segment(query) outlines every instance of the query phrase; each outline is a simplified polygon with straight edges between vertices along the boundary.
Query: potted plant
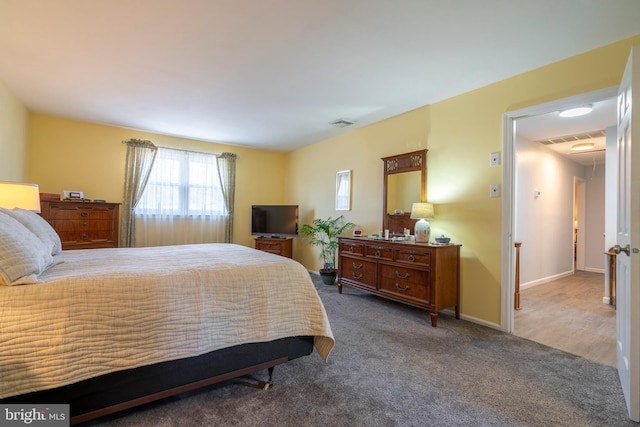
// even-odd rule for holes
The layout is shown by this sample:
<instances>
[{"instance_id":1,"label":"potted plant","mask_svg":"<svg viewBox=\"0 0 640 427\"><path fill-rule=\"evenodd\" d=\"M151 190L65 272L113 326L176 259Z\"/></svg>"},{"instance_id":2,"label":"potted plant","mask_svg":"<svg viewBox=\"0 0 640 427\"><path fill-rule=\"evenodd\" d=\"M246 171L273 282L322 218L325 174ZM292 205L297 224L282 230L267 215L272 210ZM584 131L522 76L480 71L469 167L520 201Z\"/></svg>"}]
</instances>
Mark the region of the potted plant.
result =
<instances>
[{"instance_id":1,"label":"potted plant","mask_svg":"<svg viewBox=\"0 0 640 427\"><path fill-rule=\"evenodd\" d=\"M319 270L323 283L329 285L334 284L337 276L336 261L336 256L339 245L338 238L343 232L352 228L356 225L350 222L345 222L343 215L336 218L330 218L324 219L316 218L311 225L305 223L301 228L300 233L304 239L308 240L312 246L316 246L320 248L320 258L323 262L323 268Z\"/></svg>"}]
</instances>

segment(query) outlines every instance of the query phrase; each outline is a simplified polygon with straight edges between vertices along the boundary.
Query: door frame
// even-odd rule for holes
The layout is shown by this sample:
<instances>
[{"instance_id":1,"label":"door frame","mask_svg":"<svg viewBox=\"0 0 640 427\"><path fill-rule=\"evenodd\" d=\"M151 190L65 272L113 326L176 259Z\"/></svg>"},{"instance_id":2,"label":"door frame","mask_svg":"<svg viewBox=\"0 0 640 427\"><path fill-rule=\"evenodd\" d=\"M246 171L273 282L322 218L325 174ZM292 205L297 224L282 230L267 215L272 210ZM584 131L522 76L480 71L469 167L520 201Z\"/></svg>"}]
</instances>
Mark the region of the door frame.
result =
<instances>
[{"instance_id":1,"label":"door frame","mask_svg":"<svg viewBox=\"0 0 640 427\"><path fill-rule=\"evenodd\" d=\"M504 113L503 118L503 142L502 146L503 158L502 180L503 184L501 245L502 249L501 284L501 330L509 333L513 333L514 323L515 257L515 187L517 163L515 153L515 142L516 120L524 117L540 115L569 108L578 105L592 103L616 97L618 93L618 85L590 92Z\"/></svg>"},{"instance_id":2,"label":"door frame","mask_svg":"<svg viewBox=\"0 0 640 427\"><path fill-rule=\"evenodd\" d=\"M573 202L575 213L577 212L577 219L578 227L576 231L577 244L575 245L574 254L573 271L580 270L585 270L586 233L585 223L586 189L585 190L586 183L585 179L574 176L574 189Z\"/></svg>"}]
</instances>

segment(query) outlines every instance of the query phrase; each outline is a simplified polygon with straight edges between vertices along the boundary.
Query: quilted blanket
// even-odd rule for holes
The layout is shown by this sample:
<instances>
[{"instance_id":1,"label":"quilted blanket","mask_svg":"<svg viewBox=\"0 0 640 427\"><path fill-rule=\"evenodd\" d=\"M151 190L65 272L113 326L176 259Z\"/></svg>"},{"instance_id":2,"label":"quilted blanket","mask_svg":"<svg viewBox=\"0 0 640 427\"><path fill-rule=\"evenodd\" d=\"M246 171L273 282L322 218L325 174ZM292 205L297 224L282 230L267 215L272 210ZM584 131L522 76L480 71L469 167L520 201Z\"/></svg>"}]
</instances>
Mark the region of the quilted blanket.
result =
<instances>
[{"instance_id":1,"label":"quilted blanket","mask_svg":"<svg viewBox=\"0 0 640 427\"><path fill-rule=\"evenodd\" d=\"M43 283L0 288L0 398L64 385L111 372L198 355L214 350L251 342L263 342L291 336L314 336L315 349L325 361L335 343L325 310L305 268L293 260L233 244L207 244L141 248L126 248L64 251L55 257L56 264L40 275Z\"/></svg>"}]
</instances>

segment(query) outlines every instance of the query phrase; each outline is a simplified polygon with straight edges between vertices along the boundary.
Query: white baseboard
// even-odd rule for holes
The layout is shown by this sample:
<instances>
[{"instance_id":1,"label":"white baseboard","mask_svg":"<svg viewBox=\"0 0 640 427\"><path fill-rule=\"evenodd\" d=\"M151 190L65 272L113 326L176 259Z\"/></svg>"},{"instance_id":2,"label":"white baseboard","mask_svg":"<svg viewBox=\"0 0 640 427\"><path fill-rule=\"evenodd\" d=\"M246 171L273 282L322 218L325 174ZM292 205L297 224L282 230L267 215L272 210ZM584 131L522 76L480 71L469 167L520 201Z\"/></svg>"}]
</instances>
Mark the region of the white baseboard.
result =
<instances>
[{"instance_id":1,"label":"white baseboard","mask_svg":"<svg viewBox=\"0 0 640 427\"><path fill-rule=\"evenodd\" d=\"M521 290L539 285L560 279L566 277L573 275L575 273L572 271L566 272L536 280L521 284L520 287Z\"/></svg>"},{"instance_id":2,"label":"white baseboard","mask_svg":"<svg viewBox=\"0 0 640 427\"><path fill-rule=\"evenodd\" d=\"M472 316L465 315L461 313L459 319L464 320L494 329L501 330L501 328L499 324L492 323ZM445 313L455 317L455 310L448 308L450 309L445 309L440 312Z\"/></svg>"}]
</instances>

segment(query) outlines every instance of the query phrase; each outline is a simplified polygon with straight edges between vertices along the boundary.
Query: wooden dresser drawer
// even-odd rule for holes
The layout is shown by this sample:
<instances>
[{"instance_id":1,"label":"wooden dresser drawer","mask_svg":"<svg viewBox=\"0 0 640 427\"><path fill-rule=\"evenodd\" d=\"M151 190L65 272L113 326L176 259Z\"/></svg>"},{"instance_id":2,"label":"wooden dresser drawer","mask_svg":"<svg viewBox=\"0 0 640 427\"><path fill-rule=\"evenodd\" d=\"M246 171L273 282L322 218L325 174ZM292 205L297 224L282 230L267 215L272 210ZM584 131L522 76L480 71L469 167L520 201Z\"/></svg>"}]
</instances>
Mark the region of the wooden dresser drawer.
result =
<instances>
[{"instance_id":1,"label":"wooden dresser drawer","mask_svg":"<svg viewBox=\"0 0 640 427\"><path fill-rule=\"evenodd\" d=\"M255 239L255 249L265 252L271 253L285 257L292 258L293 252L292 248L293 246L293 238L269 238L261 237Z\"/></svg>"},{"instance_id":2,"label":"wooden dresser drawer","mask_svg":"<svg viewBox=\"0 0 640 427\"><path fill-rule=\"evenodd\" d=\"M50 212L50 220L59 220L84 221L88 220L105 221L110 221L113 219L115 208L113 207L101 207L97 208L85 207L67 207L59 205L52 205Z\"/></svg>"},{"instance_id":3,"label":"wooden dresser drawer","mask_svg":"<svg viewBox=\"0 0 640 427\"><path fill-rule=\"evenodd\" d=\"M358 242L356 243L348 241L340 241L340 253L345 253L355 255L364 255L364 244Z\"/></svg>"},{"instance_id":4,"label":"wooden dresser drawer","mask_svg":"<svg viewBox=\"0 0 640 427\"><path fill-rule=\"evenodd\" d=\"M78 249L82 248L74 246L92 246L93 248L104 247L113 247L117 246L117 242L113 242L111 230L88 230L85 232L76 232L72 231L64 232L58 231L62 244L65 249Z\"/></svg>"},{"instance_id":5,"label":"wooden dresser drawer","mask_svg":"<svg viewBox=\"0 0 640 427\"><path fill-rule=\"evenodd\" d=\"M376 288L376 281L377 263L362 258L342 257L340 259L341 278L346 281L358 283L367 287Z\"/></svg>"},{"instance_id":6,"label":"wooden dresser drawer","mask_svg":"<svg viewBox=\"0 0 640 427\"><path fill-rule=\"evenodd\" d=\"M393 257L393 248L388 246L375 244L369 244L365 246L365 255L369 257L373 257L379 259L384 259L391 260Z\"/></svg>"},{"instance_id":7,"label":"wooden dresser drawer","mask_svg":"<svg viewBox=\"0 0 640 427\"><path fill-rule=\"evenodd\" d=\"M404 298L414 299L418 300L422 303L429 304L428 279L428 271L400 267L392 265L381 264L381 273L380 291L400 296Z\"/></svg>"},{"instance_id":8,"label":"wooden dresser drawer","mask_svg":"<svg viewBox=\"0 0 640 427\"><path fill-rule=\"evenodd\" d=\"M256 249L263 251L276 253L280 253L282 245L280 243L276 242L270 242L256 241Z\"/></svg>"},{"instance_id":9,"label":"wooden dresser drawer","mask_svg":"<svg viewBox=\"0 0 640 427\"><path fill-rule=\"evenodd\" d=\"M395 260L399 262L405 262L411 264L427 267L430 265L431 254L430 250L399 249L395 249Z\"/></svg>"}]
</instances>

